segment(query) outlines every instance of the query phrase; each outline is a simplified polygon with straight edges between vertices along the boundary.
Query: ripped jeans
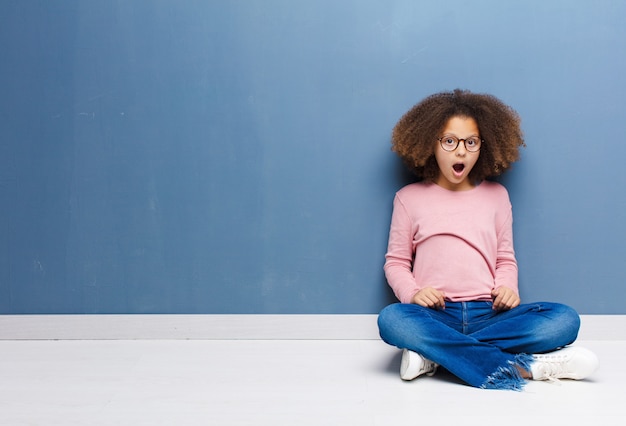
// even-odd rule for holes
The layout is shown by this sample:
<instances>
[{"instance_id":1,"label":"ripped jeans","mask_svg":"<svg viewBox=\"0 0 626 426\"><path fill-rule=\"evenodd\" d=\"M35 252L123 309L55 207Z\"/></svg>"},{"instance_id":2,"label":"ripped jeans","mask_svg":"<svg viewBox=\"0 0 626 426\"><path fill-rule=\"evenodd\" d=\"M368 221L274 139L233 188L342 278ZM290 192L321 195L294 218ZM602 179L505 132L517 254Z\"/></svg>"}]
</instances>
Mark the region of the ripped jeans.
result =
<instances>
[{"instance_id":1,"label":"ripped jeans","mask_svg":"<svg viewBox=\"0 0 626 426\"><path fill-rule=\"evenodd\" d=\"M390 345L411 350L438 364L471 386L480 388L521 390L526 382L518 372L517 366L527 370L533 361L532 354L552 351L574 342L577 337L581 320L575 310L565 305L546 302L523 304L505 312L492 310L492 302L482 301L468 302L446 302L445 309L432 309L413 304L396 303L383 308L378 317L378 325L381 338Z\"/></svg>"}]
</instances>

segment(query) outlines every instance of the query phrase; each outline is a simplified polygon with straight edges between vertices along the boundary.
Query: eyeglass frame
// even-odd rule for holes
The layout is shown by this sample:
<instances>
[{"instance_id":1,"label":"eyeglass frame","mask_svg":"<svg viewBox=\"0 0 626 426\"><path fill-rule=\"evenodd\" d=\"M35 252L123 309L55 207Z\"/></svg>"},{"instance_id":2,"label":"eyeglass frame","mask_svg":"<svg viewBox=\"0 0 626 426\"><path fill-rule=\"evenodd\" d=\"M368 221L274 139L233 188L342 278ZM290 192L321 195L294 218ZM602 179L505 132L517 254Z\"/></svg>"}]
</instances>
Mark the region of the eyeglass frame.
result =
<instances>
[{"instance_id":1,"label":"eyeglass frame","mask_svg":"<svg viewBox=\"0 0 626 426\"><path fill-rule=\"evenodd\" d=\"M438 141L442 149L447 152L454 152L459 146L462 141L464 146L467 151L472 153L479 152L484 142L482 138L476 136L472 136L467 138L459 138L453 135L444 135L438 139ZM449 150L444 147L442 140L445 138L450 138L456 140L456 144L453 149ZM479 141L478 149L472 151L467 147L466 142L467 139Z\"/></svg>"}]
</instances>

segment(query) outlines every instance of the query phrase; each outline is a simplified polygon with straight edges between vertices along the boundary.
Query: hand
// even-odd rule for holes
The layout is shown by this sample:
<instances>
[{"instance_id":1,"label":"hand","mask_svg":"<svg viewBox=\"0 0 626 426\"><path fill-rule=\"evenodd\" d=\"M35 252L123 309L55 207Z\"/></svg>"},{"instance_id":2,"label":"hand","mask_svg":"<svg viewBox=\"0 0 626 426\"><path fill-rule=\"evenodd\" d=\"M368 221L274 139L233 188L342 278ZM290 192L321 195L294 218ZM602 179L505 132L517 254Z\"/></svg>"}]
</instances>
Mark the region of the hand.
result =
<instances>
[{"instance_id":1,"label":"hand","mask_svg":"<svg viewBox=\"0 0 626 426\"><path fill-rule=\"evenodd\" d=\"M509 288L505 287L499 287L501 288L494 289L491 293L493 301L493 310L508 310L514 308L520 304L520 298L518 294L513 290Z\"/></svg>"},{"instance_id":2,"label":"hand","mask_svg":"<svg viewBox=\"0 0 626 426\"><path fill-rule=\"evenodd\" d=\"M417 292L413 297L412 303L425 307L435 309L445 309L445 294L442 292L431 287L426 287Z\"/></svg>"}]
</instances>

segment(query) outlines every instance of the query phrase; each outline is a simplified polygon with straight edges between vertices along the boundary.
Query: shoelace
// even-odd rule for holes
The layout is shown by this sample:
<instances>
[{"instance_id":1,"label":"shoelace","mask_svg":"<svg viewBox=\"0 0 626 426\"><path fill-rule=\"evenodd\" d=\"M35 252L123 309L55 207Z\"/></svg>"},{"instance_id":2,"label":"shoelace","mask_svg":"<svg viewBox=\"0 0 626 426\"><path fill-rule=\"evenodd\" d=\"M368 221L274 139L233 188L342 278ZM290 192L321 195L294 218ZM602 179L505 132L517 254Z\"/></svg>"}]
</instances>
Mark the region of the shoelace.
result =
<instances>
[{"instance_id":1,"label":"shoelace","mask_svg":"<svg viewBox=\"0 0 626 426\"><path fill-rule=\"evenodd\" d=\"M559 376L567 372L564 367L564 363L568 360L566 356L556 355L542 355L540 356L536 356L536 362L540 364L541 369L544 379L552 383L560 384Z\"/></svg>"},{"instance_id":2,"label":"shoelace","mask_svg":"<svg viewBox=\"0 0 626 426\"><path fill-rule=\"evenodd\" d=\"M547 376L545 381L546 381L552 384L561 385L561 381L558 378L550 376Z\"/></svg>"},{"instance_id":3,"label":"shoelace","mask_svg":"<svg viewBox=\"0 0 626 426\"><path fill-rule=\"evenodd\" d=\"M435 374L438 366L439 365L429 360L425 360L424 364L423 364L421 373L419 374L423 374L425 373L429 376L431 376Z\"/></svg>"}]
</instances>

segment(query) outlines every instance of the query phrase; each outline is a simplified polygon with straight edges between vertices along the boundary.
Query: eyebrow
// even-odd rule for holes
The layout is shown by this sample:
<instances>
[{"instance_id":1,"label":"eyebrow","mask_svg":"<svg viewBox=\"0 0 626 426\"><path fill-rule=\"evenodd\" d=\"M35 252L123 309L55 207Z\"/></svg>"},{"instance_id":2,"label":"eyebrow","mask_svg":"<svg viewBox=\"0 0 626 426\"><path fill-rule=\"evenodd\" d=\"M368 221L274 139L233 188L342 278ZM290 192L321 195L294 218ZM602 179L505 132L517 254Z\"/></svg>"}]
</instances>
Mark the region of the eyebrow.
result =
<instances>
[{"instance_id":1,"label":"eyebrow","mask_svg":"<svg viewBox=\"0 0 626 426\"><path fill-rule=\"evenodd\" d=\"M447 136L453 136L458 139L463 139L475 137L477 138L481 138L480 135L474 134L471 135L466 137L467 138L459 138L456 134L452 133L443 133L442 137Z\"/></svg>"}]
</instances>

